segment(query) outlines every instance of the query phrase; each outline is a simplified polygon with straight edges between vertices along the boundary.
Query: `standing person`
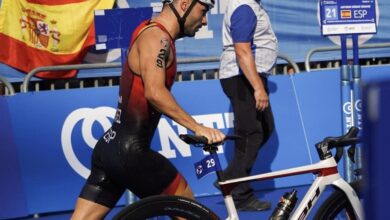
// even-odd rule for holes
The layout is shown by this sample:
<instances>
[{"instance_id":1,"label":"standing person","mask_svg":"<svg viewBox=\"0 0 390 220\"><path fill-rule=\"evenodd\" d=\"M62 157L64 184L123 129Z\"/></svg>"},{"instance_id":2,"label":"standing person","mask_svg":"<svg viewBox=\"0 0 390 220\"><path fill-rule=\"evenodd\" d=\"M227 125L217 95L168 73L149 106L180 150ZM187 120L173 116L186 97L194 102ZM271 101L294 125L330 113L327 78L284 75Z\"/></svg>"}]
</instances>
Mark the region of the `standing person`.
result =
<instances>
[{"instance_id":1,"label":"standing person","mask_svg":"<svg viewBox=\"0 0 390 220\"><path fill-rule=\"evenodd\" d=\"M120 83L118 109L112 126L99 140L93 151L91 173L80 194L72 218L77 220L102 219L117 202L127 188L141 198L158 194L182 195L190 198L194 198L193 194L184 177L180 174L169 160L158 153L150 149L151 140L155 131L162 113L168 116L197 135L204 136L212 143L222 141L224 137L223 133L216 129L205 127L199 124L179 106L170 92L176 73L176 63L175 40L185 36L193 36L202 26L207 24L206 14L210 8L214 6L214 0L174 0L165 2L161 13L157 16L144 22L134 31L128 54L127 62L123 68Z\"/></svg>"},{"instance_id":2,"label":"standing person","mask_svg":"<svg viewBox=\"0 0 390 220\"><path fill-rule=\"evenodd\" d=\"M251 171L259 150L264 145L271 135L274 129L274 125L273 116L269 102L267 83L267 77L276 62L277 54L277 40L271 26L269 18L266 12L263 8L259 0L228 0L227 7L224 17L222 30L223 40L223 51L221 58L219 75L221 84L224 92L230 100L234 114L234 125L235 133L244 138L235 141L234 157L223 172L224 179L228 179L249 176ZM271 203L258 200L254 195L253 190L250 185L245 183L240 185L233 190L233 196L237 209L243 211L257 211L266 210L271 207Z\"/></svg>"}]
</instances>

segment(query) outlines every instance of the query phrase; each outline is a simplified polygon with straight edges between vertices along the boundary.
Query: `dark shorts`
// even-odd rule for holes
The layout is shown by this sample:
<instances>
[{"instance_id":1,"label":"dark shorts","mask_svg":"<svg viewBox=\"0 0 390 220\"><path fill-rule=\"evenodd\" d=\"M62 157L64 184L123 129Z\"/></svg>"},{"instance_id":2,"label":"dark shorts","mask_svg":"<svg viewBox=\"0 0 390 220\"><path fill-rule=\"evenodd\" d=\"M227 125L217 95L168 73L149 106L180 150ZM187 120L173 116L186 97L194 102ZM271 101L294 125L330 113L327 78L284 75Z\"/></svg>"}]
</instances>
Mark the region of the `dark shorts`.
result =
<instances>
[{"instance_id":1,"label":"dark shorts","mask_svg":"<svg viewBox=\"0 0 390 220\"><path fill-rule=\"evenodd\" d=\"M85 185L82 190L80 197L111 208L113 208L125 190L128 189L140 198L163 193L180 174L168 159L156 152L150 149L149 143L136 135L123 134L115 130L109 129L98 142L93 151L91 173L87 180Z\"/></svg>"}]
</instances>

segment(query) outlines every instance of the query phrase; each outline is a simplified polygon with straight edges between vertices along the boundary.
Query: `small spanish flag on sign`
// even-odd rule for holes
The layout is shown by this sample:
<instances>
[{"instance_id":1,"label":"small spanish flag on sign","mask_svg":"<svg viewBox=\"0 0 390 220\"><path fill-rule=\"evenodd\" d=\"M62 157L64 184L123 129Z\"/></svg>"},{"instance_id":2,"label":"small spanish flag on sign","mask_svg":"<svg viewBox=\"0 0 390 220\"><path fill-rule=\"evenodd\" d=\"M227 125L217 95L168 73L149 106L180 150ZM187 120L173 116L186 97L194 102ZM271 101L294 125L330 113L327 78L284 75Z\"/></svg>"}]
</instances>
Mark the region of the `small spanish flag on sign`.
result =
<instances>
[{"instance_id":1,"label":"small spanish flag on sign","mask_svg":"<svg viewBox=\"0 0 390 220\"><path fill-rule=\"evenodd\" d=\"M341 18L344 19L348 19L352 18L352 14L351 10L341 10Z\"/></svg>"},{"instance_id":2,"label":"small spanish flag on sign","mask_svg":"<svg viewBox=\"0 0 390 220\"><path fill-rule=\"evenodd\" d=\"M26 73L37 67L44 66L71 64L77 64L81 63L87 51L88 47L95 44L93 18L94 20L94 10L101 9L111 9L115 0L2 0L0 15L0 62L8 65ZM76 76L77 70L69 71L41 72L35 76L47 79L70 78Z\"/></svg>"}]
</instances>

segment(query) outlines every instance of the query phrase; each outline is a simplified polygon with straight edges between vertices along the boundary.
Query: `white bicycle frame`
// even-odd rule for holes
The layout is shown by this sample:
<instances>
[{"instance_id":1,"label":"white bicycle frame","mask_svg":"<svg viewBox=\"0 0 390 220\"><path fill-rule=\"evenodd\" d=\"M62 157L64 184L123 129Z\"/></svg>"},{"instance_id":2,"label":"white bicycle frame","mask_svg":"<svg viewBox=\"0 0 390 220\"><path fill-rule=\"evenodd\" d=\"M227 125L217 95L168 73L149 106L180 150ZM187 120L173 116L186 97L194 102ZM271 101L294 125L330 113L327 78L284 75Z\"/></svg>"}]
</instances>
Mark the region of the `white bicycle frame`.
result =
<instances>
[{"instance_id":1,"label":"white bicycle frame","mask_svg":"<svg viewBox=\"0 0 390 220\"><path fill-rule=\"evenodd\" d=\"M257 181L282 177L298 175L308 173L312 173L316 175L316 178L302 200L299 203L298 207L291 214L290 220L301 220L306 219L315 204L322 193L328 185L333 185L344 191L352 205L354 211L359 220L363 220L364 219L362 206L357 194L354 190L340 175L337 169L337 164L334 158L330 156L330 158L323 160L311 165L308 165L277 171L256 175L219 182L224 198L225 205L228 212L228 216L227 220L239 220L238 214L231 195L230 194L232 188L240 183L247 182Z\"/></svg>"}]
</instances>

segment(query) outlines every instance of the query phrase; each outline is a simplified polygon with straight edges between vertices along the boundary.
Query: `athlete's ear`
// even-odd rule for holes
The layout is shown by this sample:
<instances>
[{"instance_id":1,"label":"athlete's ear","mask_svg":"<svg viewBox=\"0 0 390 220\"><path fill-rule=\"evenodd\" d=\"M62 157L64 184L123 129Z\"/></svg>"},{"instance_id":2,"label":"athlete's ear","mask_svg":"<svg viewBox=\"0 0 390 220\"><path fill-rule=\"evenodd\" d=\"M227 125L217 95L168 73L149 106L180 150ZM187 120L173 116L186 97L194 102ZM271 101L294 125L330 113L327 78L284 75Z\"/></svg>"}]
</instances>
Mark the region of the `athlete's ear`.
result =
<instances>
[{"instance_id":1,"label":"athlete's ear","mask_svg":"<svg viewBox=\"0 0 390 220\"><path fill-rule=\"evenodd\" d=\"M180 10L181 9L184 13L186 11L189 5L191 0L181 0L179 3Z\"/></svg>"}]
</instances>

